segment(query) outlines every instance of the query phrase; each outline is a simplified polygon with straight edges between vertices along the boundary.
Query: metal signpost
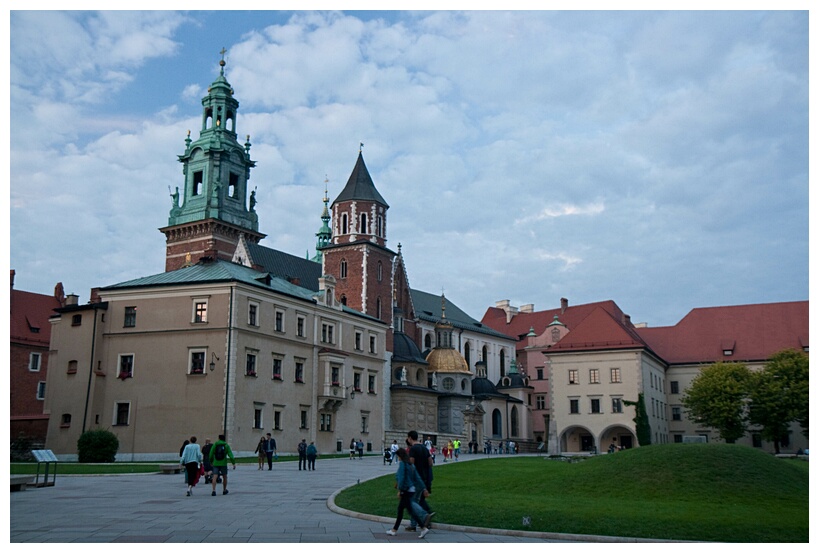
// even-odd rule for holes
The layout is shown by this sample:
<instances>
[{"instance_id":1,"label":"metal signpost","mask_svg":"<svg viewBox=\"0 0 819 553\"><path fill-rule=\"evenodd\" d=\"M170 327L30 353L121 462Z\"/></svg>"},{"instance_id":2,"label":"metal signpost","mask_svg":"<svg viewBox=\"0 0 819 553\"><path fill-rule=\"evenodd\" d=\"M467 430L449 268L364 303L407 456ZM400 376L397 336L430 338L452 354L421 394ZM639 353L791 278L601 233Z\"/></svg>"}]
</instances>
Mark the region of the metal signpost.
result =
<instances>
[{"instance_id":1,"label":"metal signpost","mask_svg":"<svg viewBox=\"0 0 819 553\"><path fill-rule=\"evenodd\" d=\"M37 473L35 481L35 487L53 486L55 484L56 472L56 463L59 461L51 450L32 450L32 454L37 462ZM43 483L39 482L40 470L40 465L45 462ZM49 468L51 463L54 463L53 473L50 474ZM51 479L49 483L49 475L51 476Z\"/></svg>"}]
</instances>

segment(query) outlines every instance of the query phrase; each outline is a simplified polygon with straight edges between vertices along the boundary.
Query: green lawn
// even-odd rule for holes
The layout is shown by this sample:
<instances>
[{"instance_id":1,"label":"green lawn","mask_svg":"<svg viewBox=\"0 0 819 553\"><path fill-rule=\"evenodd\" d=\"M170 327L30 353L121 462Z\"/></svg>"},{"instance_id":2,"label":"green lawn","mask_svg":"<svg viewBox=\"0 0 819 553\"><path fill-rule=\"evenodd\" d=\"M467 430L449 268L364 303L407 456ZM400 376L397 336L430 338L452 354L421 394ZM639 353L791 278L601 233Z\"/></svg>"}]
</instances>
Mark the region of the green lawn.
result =
<instances>
[{"instance_id":1,"label":"green lawn","mask_svg":"<svg viewBox=\"0 0 819 553\"><path fill-rule=\"evenodd\" d=\"M808 463L783 460L745 446L718 444L668 444L633 449L571 463L540 457L506 457L435 466L432 493L429 502L437 513L435 522L474 526L551 532L680 540L736 542L809 542ZM348 488L335 499L339 507L394 518L397 501L391 475ZM522 526L523 516L530 517L531 526Z\"/></svg>"}]
</instances>

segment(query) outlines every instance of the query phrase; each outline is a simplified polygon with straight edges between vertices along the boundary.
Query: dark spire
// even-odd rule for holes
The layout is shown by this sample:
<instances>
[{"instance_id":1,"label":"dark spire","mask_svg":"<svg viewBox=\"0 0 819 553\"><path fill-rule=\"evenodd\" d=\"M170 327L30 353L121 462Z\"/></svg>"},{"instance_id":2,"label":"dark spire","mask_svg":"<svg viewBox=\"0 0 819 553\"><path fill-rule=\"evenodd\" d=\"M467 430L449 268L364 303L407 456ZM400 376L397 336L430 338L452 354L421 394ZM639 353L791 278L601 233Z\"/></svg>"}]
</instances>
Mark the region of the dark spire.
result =
<instances>
[{"instance_id":1,"label":"dark spire","mask_svg":"<svg viewBox=\"0 0 819 553\"><path fill-rule=\"evenodd\" d=\"M359 155L355 166L346 185L337 198L334 200L333 205L342 201L358 200L373 201L381 204L386 207L390 207L376 189L371 177L364 162L362 152L359 150Z\"/></svg>"}]
</instances>

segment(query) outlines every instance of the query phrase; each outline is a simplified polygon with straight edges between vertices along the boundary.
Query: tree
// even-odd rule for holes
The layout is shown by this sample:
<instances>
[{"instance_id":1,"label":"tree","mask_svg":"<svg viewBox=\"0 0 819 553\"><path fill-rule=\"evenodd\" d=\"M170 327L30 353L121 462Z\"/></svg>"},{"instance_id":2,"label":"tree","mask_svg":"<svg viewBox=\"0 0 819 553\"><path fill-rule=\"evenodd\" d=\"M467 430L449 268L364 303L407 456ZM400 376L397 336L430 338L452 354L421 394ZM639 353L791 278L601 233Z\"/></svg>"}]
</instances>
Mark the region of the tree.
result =
<instances>
[{"instance_id":1,"label":"tree","mask_svg":"<svg viewBox=\"0 0 819 553\"><path fill-rule=\"evenodd\" d=\"M115 434L107 430L101 429L97 430L89 430L81 434L77 444L79 462L84 463L111 463L115 461L119 443L118 439Z\"/></svg>"},{"instance_id":2,"label":"tree","mask_svg":"<svg viewBox=\"0 0 819 553\"><path fill-rule=\"evenodd\" d=\"M751 403L750 414L750 423L762 426L762 437L774 443L776 453L780 453L780 444L787 438L790 424L795 421L799 422L804 436L808 436L809 357L801 352L790 349L777 352L761 371L754 374L750 394Z\"/></svg>"},{"instance_id":3,"label":"tree","mask_svg":"<svg viewBox=\"0 0 819 553\"><path fill-rule=\"evenodd\" d=\"M748 418L748 399L752 376L750 370L742 363L717 362L703 369L685 392L682 402L692 420L699 424L715 428L727 443L734 443L746 433Z\"/></svg>"},{"instance_id":4,"label":"tree","mask_svg":"<svg viewBox=\"0 0 819 553\"><path fill-rule=\"evenodd\" d=\"M641 447L644 446L651 445L651 433L648 415L645 406L644 395L640 393L636 402L633 401L623 400L623 403L628 406L635 406L635 416L633 420L635 423L635 427L638 443Z\"/></svg>"}]
</instances>

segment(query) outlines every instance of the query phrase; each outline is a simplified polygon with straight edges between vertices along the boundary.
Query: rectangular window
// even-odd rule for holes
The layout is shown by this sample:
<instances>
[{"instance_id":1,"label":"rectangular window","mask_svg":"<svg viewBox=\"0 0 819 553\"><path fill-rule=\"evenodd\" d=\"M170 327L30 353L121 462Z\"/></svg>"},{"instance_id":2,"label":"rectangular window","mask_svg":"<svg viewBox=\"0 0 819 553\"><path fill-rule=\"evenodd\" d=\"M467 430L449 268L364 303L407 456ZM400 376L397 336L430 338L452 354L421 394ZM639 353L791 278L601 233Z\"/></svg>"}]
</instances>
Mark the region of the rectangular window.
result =
<instances>
[{"instance_id":1,"label":"rectangular window","mask_svg":"<svg viewBox=\"0 0 819 553\"><path fill-rule=\"evenodd\" d=\"M305 318L300 316L297 319L297 336L300 337L305 337Z\"/></svg>"},{"instance_id":2,"label":"rectangular window","mask_svg":"<svg viewBox=\"0 0 819 553\"><path fill-rule=\"evenodd\" d=\"M304 361L296 359L295 364L295 373L294 377L295 382L302 383L304 382Z\"/></svg>"},{"instance_id":3,"label":"rectangular window","mask_svg":"<svg viewBox=\"0 0 819 553\"><path fill-rule=\"evenodd\" d=\"M72 326L80 326L82 323L82 315L80 314L76 314L72 316Z\"/></svg>"},{"instance_id":4,"label":"rectangular window","mask_svg":"<svg viewBox=\"0 0 819 553\"><path fill-rule=\"evenodd\" d=\"M621 372L619 368L612 368L610 369L611 381L613 383L621 383Z\"/></svg>"},{"instance_id":5,"label":"rectangular window","mask_svg":"<svg viewBox=\"0 0 819 553\"><path fill-rule=\"evenodd\" d=\"M137 308L134 306L126 306L124 313L124 322L123 327L136 327L136 320Z\"/></svg>"},{"instance_id":6,"label":"rectangular window","mask_svg":"<svg viewBox=\"0 0 819 553\"><path fill-rule=\"evenodd\" d=\"M274 430L282 430L282 412L279 410L275 410L274 413L274 424L273 426Z\"/></svg>"},{"instance_id":7,"label":"rectangular window","mask_svg":"<svg viewBox=\"0 0 819 553\"><path fill-rule=\"evenodd\" d=\"M273 365L272 378L276 380L282 380L282 359L278 358L273 358Z\"/></svg>"},{"instance_id":8,"label":"rectangular window","mask_svg":"<svg viewBox=\"0 0 819 553\"><path fill-rule=\"evenodd\" d=\"M614 397L616 398L612 398L612 413L622 413L622 399L618 397Z\"/></svg>"},{"instance_id":9,"label":"rectangular window","mask_svg":"<svg viewBox=\"0 0 819 553\"><path fill-rule=\"evenodd\" d=\"M544 369L542 368L537 368L536 370L537 376L537 380L543 380L544 374Z\"/></svg>"},{"instance_id":10,"label":"rectangular window","mask_svg":"<svg viewBox=\"0 0 819 553\"><path fill-rule=\"evenodd\" d=\"M362 349L362 333L356 330L355 335L355 344L354 346L357 351L361 351Z\"/></svg>"},{"instance_id":11,"label":"rectangular window","mask_svg":"<svg viewBox=\"0 0 819 553\"><path fill-rule=\"evenodd\" d=\"M303 408L300 412L300 429L306 429L308 428L307 424L308 418L308 411L304 409Z\"/></svg>"},{"instance_id":12,"label":"rectangular window","mask_svg":"<svg viewBox=\"0 0 819 553\"><path fill-rule=\"evenodd\" d=\"M361 373L359 372L355 372L353 378L353 385L354 389L357 393L361 391Z\"/></svg>"},{"instance_id":13,"label":"rectangular window","mask_svg":"<svg viewBox=\"0 0 819 553\"><path fill-rule=\"evenodd\" d=\"M332 432L332 414L328 413L322 413L320 417L320 431Z\"/></svg>"},{"instance_id":14,"label":"rectangular window","mask_svg":"<svg viewBox=\"0 0 819 553\"><path fill-rule=\"evenodd\" d=\"M37 400L44 400L46 387L46 382L42 381L39 381L37 386L36 397Z\"/></svg>"},{"instance_id":15,"label":"rectangular window","mask_svg":"<svg viewBox=\"0 0 819 553\"><path fill-rule=\"evenodd\" d=\"M68 374L76 374L78 369L78 361L76 360L71 360L68 362L67 373Z\"/></svg>"},{"instance_id":16,"label":"rectangular window","mask_svg":"<svg viewBox=\"0 0 819 553\"><path fill-rule=\"evenodd\" d=\"M601 413L600 404L600 399L598 398L592 398L590 402L591 412L591 413L595 414L599 414Z\"/></svg>"},{"instance_id":17,"label":"rectangular window","mask_svg":"<svg viewBox=\"0 0 819 553\"><path fill-rule=\"evenodd\" d=\"M376 379L375 375L368 375L368 393L373 394L377 393L376 392L375 385L375 379Z\"/></svg>"},{"instance_id":18,"label":"rectangular window","mask_svg":"<svg viewBox=\"0 0 819 553\"><path fill-rule=\"evenodd\" d=\"M39 372L41 365L41 354L39 353L31 352L29 362L29 371L35 372Z\"/></svg>"},{"instance_id":19,"label":"rectangular window","mask_svg":"<svg viewBox=\"0 0 819 553\"><path fill-rule=\"evenodd\" d=\"M679 392L679 382L677 381L670 381L670 393L674 394L678 394Z\"/></svg>"},{"instance_id":20,"label":"rectangular window","mask_svg":"<svg viewBox=\"0 0 819 553\"><path fill-rule=\"evenodd\" d=\"M536 396L536 409L541 410L547 409L546 408L546 397L543 395L540 395Z\"/></svg>"},{"instance_id":21,"label":"rectangular window","mask_svg":"<svg viewBox=\"0 0 819 553\"><path fill-rule=\"evenodd\" d=\"M192 196L196 196L202 194L203 175L203 171L195 171L193 175L192 190Z\"/></svg>"},{"instance_id":22,"label":"rectangular window","mask_svg":"<svg viewBox=\"0 0 819 553\"><path fill-rule=\"evenodd\" d=\"M193 323L207 323L207 301L198 300L194 302Z\"/></svg>"},{"instance_id":23,"label":"rectangular window","mask_svg":"<svg viewBox=\"0 0 819 553\"><path fill-rule=\"evenodd\" d=\"M599 369L590 369L589 372L589 380L591 384L599 384L600 382L599 373Z\"/></svg>"},{"instance_id":24,"label":"rectangular window","mask_svg":"<svg viewBox=\"0 0 819 553\"><path fill-rule=\"evenodd\" d=\"M333 366L332 368L331 366L331 384L334 386L339 386L340 384L340 368L338 367Z\"/></svg>"},{"instance_id":25,"label":"rectangular window","mask_svg":"<svg viewBox=\"0 0 819 553\"><path fill-rule=\"evenodd\" d=\"M284 313L277 310L275 314L275 331L280 332L284 332Z\"/></svg>"},{"instance_id":26,"label":"rectangular window","mask_svg":"<svg viewBox=\"0 0 819 553\"><path fill-rule=\"evenodd\" d=\"M119 373L118 377L124 379L133 377L134 359L134 354L120 354L119 357Z\"/></svg>"},{"instance_id":27,"label":"rectangular window","mask_svg":"<svg viewBox=\"0 0 819 553\"><path fill-rule=\"evenodd\" d=\"M259 326L258 319L258 313L259 305L255 303L248 303L248 326Z\"/></svg>"},{"instance_id":28,"label":"rectangular window","mask_svg":"<svg viewBox=\"0 0 819 553\"><path fill-rule=\"evenodd\" d=\"M569 384L579 384L578 371L579 370L573 369L569 371Z\"/></svg>"},{"instance_id":29,"label":"rectangular window","mask_svg":"<svg viewBox=\"0 0 819 553\"><path fill-rule=\"evenodd\" d=\"M256 376L256 355L253 353L246 353L246 376Z\"/></svg>"},{"instance_id":30,"label":"rectangular window","mask_svg":"<svg viewBox=\"0 0 819 553\"><path fill-rule=\"evenodd\" d=\"M570 414L579 414L579 400L577 399L570 399Z\"/></svg>"},{"instance_id":31,"label":"rectangular window","mask_svg":"<svg viewBox=\"0 0 819 553\"><path fill-rule=\"evenodd\" d=\"M115 404L114 425L117 426L127 426L129 423L130 403L126 402L119 402Z\"/></svg>"},{"instance_id":32,"label":"rectangular window","mask_svg":"<svg viewBox=\"0 0 819 553\"><path fill-rule=\"evenodd\" d=\"M206 351L202 350L195 350L190 352L190 361L189 374L204 374L206 354Z\"/></svg>"},{"instance_id":33,"label":"rectangular window","mask_svg":"<svg viewBox=\"0 0 819 553\"><path fill-rule=\"evenodd\" d=\"M376 337L374 336L370 336L369 339L369 353L373 354L377 353L376 348Z\"/></svg>"},{"instance_id":34,"label":"rectangular window","mask_svg":"<svg viewBox=\"0 0 819 553\"><path fill-rule=\"evenodd\" d=\"M321 342L327 343L334 344L334 325L327 323L322 323L322 333Z\"/></svg>"},{"instance_id":35,"label":"rectangular window","mask_svg":"<svg viewBox=\"0 0 819 553\"><path fill-rule=\"evenodd\" d=\"M362 415L361 418L361 433L366 434L368 433L368 428L369 416L367 415Z\"/></svg>"},{"instance_id":36,"label":"rectangular window","mask_svg":"<svg viewBox=\"0 0 819 553\"><path fill-rule=\"evenodd\" d=\"M682 419L681 412L681 408L678 406L672 406L672 420L675 421L681 421Z\"/></svg>"},{"instance_id":37,"label":"rectangular window","mask_svg":"<svg viewBox=\"0 0 819 553\"><path fill-rule=\"evenodd\" d=\"M673 438L674 443L683 443L683 435L681 434L675 434L674 433Z\"/></svg>"},{"instance_id":38,"label":"rectangular window","mask_svg":"<svg viewBox=\"0 0 819 553\"><path fill-rule=\"evenodd\" d=\"M263 429L263 404L258 403L254 403L254 416L253 429Z\"/></svg>"}]
</instances>

